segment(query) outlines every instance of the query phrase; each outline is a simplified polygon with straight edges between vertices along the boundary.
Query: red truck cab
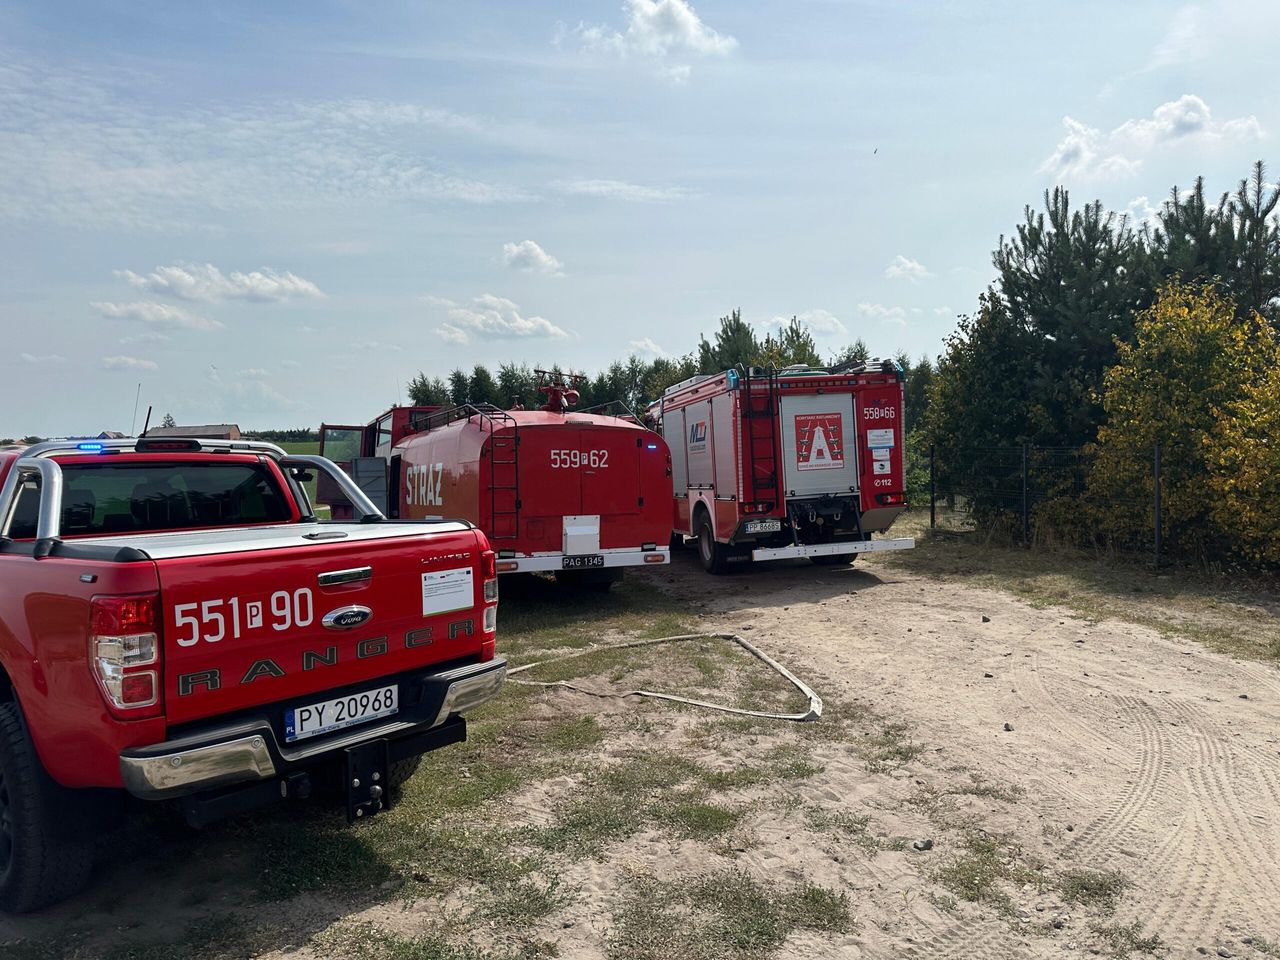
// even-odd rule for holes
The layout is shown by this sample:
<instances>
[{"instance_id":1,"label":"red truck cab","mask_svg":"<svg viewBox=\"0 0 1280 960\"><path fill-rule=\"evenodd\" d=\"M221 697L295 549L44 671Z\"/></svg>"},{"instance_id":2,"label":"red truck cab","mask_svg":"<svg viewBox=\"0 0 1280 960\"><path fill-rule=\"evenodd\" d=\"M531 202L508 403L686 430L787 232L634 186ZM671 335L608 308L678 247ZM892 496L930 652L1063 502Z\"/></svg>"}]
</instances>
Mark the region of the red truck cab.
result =
<instances>
[{"instance_id":1,"label":"red truck cab","mask_svg":"<svg viewBox=\"0 0 1280 960\"><path fill-rule=\"evenodd\" d=\"M336 466L320 457L291 456L269 443L145 439L86 443L54 442L0 454L0 908L29 910L70 894L88 878L88 847L75 825L91 823L109 792L179 801L194 826L268 802L307 797L315 787L338 787L352 821L379 812L422 753L466 738L463 713L495 695L503 680L506 662L495 655L497 585L495 557L483 533L466 521L389 522ZM320 522L302 485L316 471L344 490L356 510L351 522Z\"/></svg>"}]
</instances>

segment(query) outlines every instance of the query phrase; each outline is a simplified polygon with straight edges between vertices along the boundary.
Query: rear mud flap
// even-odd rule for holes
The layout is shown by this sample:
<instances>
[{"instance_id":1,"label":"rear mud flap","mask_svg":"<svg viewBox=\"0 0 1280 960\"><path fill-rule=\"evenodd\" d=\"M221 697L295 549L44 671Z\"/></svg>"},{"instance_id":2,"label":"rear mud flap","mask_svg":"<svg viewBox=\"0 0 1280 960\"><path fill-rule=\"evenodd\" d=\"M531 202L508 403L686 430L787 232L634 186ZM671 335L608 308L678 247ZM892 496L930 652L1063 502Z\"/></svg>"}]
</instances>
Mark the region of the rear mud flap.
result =
<instances>
[{"instance_id":1,"label":"rear mud flap","mask_svg":"<svg viewBox=\"0 0 1280 960\"><path fill-rule=\"evenodd\" d=\"M367 818L389 807L390 797L388 786L389 763L388 744L386 740L377 740L345 749L346 767L346 802L348 823Z\"/></svg>"}]
</instances>

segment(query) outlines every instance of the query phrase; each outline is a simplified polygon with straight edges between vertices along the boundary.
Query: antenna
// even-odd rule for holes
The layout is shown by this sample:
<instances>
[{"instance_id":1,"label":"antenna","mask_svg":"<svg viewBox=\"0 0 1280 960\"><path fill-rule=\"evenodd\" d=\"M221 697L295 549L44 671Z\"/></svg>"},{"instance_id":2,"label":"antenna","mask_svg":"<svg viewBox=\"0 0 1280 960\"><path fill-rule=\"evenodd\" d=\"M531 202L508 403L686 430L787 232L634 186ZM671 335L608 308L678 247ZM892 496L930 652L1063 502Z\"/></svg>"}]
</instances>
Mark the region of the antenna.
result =
<instances>
[{"instance_id":1,"label":"antenna","mask_svg":"<svg viewBox=\"0 0 1280 960\"><path fill-rule=\"evenodd\" d=\"M144 424L144 428L140 436L145 438L149 427L149 423L152 412L152 405L148 406Z\"/></svg>"},{"instance_id":2,"label":"antenna","mask_svg":"<svg viewBox=\"0 0 1280 960\"><path fill-rule=\"evenodd\" d=\"M135 404L131 421L130 430L130 435L134 435L134 431L136 426L136 418L140 395L141 383L138 382L135 397Z\"/></svg>"}]
</instances>

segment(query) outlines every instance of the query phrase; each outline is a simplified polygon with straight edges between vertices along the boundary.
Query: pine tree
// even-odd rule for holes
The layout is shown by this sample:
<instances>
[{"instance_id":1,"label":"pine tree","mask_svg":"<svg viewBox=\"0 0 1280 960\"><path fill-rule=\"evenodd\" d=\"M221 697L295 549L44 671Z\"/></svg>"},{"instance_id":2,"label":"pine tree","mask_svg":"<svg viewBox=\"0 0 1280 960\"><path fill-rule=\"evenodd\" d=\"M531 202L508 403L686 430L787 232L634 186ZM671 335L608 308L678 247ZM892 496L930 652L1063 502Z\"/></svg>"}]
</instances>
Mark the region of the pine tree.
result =
<instances>
[{"instance_id":1,"label":"pine tree","mask_svg":"<svg viewBox=\"0 0 1280 960\"><path fill-rule=\"evenodd\" d=\"M166 412L162 420L162 427L170 428L176 426L176 421L171 413Z\"/></svg>"},{"instance_id":2,"label":"pine tree","mask_svg":"<svg viewBox=\"0 0 1280 960\"><path fill-rule=\"evenodd\" d=\"M455 405L462 405L468 403L469 389L470 383L467 374L460 369L454 369L449 376L449 398L451 403Z\"/></svg>"}]
</instances>

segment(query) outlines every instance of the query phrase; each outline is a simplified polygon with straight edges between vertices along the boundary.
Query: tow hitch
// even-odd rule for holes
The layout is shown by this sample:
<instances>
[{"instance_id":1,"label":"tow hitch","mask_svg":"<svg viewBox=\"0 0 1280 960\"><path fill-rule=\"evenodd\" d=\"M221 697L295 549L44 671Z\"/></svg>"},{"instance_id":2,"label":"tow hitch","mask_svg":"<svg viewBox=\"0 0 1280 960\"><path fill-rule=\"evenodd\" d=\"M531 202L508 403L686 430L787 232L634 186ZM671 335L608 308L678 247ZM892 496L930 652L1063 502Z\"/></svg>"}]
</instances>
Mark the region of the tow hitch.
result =
<instances>
[{"instance_id":1,"label":"tow hitch","mask_svg":"<svg viewBox=\"0 0 1280 960\"><path fill-rule=\"evenodd\" d=\"M387 808L391 804L388 789L388 771L389 767L388 746L386 739L371 742L346 748L346 799L348 823L353 823L358 819L365 819Z\"/></svg>"}]
</instances>

